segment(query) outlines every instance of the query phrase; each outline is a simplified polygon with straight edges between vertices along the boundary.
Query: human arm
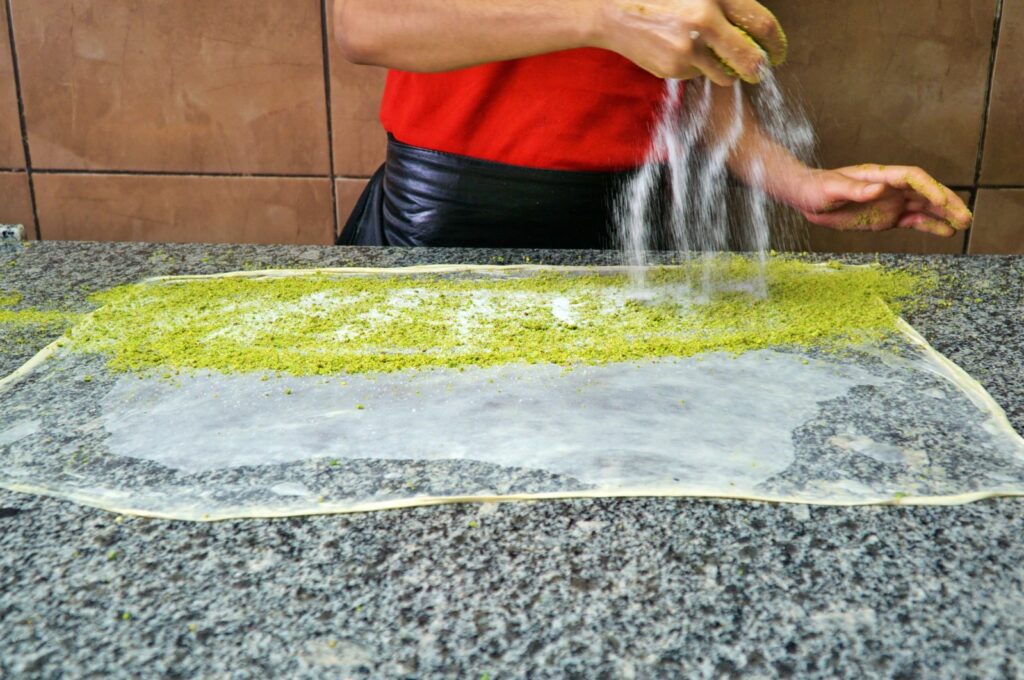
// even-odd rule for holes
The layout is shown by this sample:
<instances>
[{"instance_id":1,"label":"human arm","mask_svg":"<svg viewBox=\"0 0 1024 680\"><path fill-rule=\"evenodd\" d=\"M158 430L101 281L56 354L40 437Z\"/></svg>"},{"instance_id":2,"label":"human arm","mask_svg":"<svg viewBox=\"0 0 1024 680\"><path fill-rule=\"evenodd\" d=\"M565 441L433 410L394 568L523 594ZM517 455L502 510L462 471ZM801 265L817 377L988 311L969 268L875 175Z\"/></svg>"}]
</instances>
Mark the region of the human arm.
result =
<instances>
[{"instance_id":1,"label":"human arm","mask_svg":"<svg viewBox=\"0 0 1024 680\"><path fill-rule=\"evenodd\" d=\"M718 84L729 84L734 79L722 62L746 80L756 81L766 56L775 64L785 57L786 39L775 17L755 0L336 0L334 10L335 35L342 54L350 61L410 71L435 72L583 47L597 47L617 52L657 76L685 79L705 75Z\"/></svg>"},{"instance_id":2,"label":"human arm","mask_svg":"<svg viewBox=\"0 0 1024 680\"><path fill-rule=\"evenodd\" d=\"M840 230L880 231L895 228L908 228L947 237L970 226L973 216L960 198L920 168L907 166L888 166L868 164L825 170L806 166L765 132L748 102L744 99L742 132L728 160L730 172L746 184L759 186L775 199L798 210L813 224ZM735 99L731 89L713 88L710 121L711 139L720 139L735 118Z\"/></svg>"}]
</instances>

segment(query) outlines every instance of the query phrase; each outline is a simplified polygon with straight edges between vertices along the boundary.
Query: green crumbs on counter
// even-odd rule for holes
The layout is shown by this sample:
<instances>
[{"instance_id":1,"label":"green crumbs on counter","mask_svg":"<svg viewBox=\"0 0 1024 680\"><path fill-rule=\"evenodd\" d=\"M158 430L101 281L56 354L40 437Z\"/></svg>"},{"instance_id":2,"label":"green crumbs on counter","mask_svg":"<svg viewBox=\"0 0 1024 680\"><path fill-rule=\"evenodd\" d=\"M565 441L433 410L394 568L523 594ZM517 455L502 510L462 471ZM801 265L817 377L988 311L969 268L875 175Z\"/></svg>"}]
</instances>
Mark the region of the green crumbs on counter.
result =
<instances>
[{"instance_id":1,"label":"green crumbs on counter","mask_svg":"<svg viewBox=\"0 0 1024 680\"><path fill-rule=\"evenodd\" d=\"M778 257L767 264L768 297L760 300L742 292L723 292L697 302L688 283L702 272L688 267L657 268L650 276L652 297L647 301L635 300L624 274L546 270L448 274L308 274L273 277L229 277L159 281L115 288L92 297L101 306L69 331L67 345L75 351L108 355L111 369L118 371L170 371L208 369L229 373L252 372L321 375L448 367L491 366L515 362L548 363L566 366L693 355L713 351L741 352L772 347L795 346L839 350L859 343L877 341L894 332L899 305L932 283L928 275L872 267L821 266ZM754 263L737 255L717 259L713 274L720 290L735 290L758 273Z\"/></svg>"},{"instance_id":2,"label":"green crumbs on counter","mask_svg":"<svg viewBox=\"0 0 1024 680\"><path fill-rule=\"evenodd\" d=\"M21 303L23 299L22 294L15 292L0 292L0 328L35 331L46 333L58 333L71 326L82 315L78 313L30 308L20 309L11 309Z\"/></svg>"},{"instance_id":3,"label":"green crumbs on counter","mask_svg":"<svg viewBox=\"0 0 1024 680\"><path fill-rule=\"evenodd\" d=\"M48 310L30 309L18 310L0 309L0 324L14 326L48 326L52 327L69 326L81 315L76 313Z\"/></svg>"},{"instance_id":4,"label":"green crumbs on counter","mask_svg":"<svg viewBox=\"0 0 1024 680\"><path fill-rule=\"evenodd\" d=\"M0 307L12 307L18 304L22 301L23 297L20 293L12 292L2 292L0 295Z\"/></svg>"}]
</instances>

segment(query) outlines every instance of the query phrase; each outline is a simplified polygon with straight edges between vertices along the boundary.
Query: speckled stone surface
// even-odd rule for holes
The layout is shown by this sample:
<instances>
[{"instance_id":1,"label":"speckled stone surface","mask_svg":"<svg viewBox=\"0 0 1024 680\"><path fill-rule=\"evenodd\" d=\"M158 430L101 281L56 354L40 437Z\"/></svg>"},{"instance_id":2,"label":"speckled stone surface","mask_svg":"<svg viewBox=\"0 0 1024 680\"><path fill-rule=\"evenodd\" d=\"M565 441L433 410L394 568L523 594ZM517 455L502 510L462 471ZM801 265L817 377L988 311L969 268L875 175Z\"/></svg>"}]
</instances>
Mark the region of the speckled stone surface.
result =
<instances>
[{"instance_id":1,"label":"speckled stone surface","mask_svg":"<svg viewBox=\"0 0 1024 680\"><path fill-rule=\"evenodd\" d=\"M712 501L634 499L451 506L344 516L197 524L125 518L64 502L0 491L0 677L609 677L1020 677L1024 671L1024 505L1015 499L939 508L825 508ZM14 254L0 252L0 291L22 293L20 307L87 311L87 292L153 275L268 267L385 266L448 262L614 263L614 253L382 250L288 247L41 243ZM888 265L937 268L945 284L908 318L931 343L978 379L1003 406L1017 430L1024 430L1024 258L884 258ZM60 331L1 328L0 372L9 373Z\"/></svg>"}]
</instances>

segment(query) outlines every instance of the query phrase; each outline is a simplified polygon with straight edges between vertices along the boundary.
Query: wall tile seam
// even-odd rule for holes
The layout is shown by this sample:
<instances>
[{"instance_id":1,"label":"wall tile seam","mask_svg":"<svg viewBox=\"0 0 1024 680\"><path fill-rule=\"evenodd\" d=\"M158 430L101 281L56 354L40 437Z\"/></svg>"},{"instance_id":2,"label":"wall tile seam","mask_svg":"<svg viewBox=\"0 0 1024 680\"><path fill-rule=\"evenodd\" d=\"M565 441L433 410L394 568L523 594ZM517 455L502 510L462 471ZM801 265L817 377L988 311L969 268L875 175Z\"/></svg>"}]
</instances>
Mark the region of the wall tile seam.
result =
<instances>
[{"instance_id":1,"label":"wall tile seam","mask_svg":"<svg viewBox=\"0 0 1024 680\"><path fill-rule=\"evenodd\" d=\"M259 173L228 173L206 172L170 171L123 170L88 169L63 169L49 168L43 169L33 168L32 173L36 175L71 175L94 176L163 177L174 177L248 179L311 179L316 180L347 179L370 179L367 177L357 177L297 174ZM15 169L11 171L22 171Z\"/></svg>"},{"instance_id":2,"label":"wall tile seam","mask_svg":"<svg viewBox=\"0 0 1024 680\"><path fill-rule=\"evenodd\" d=\"M327 23L329 19L327 7L328 0L320 0L322 53L326 115L327 149L329 168L329 174L331 178L332 216L334 227L334 238L337 239L340 235L341 224L338 215L338 208L337 187L334 154L334 143L332 103L329 33Z\"/></svg>"},{"instance_id":3,"label":"wall tile seam","mask_svg":"<svg viewBox=\"0 0 1024 680\"><path fill-rule=\"evenodd\" d=\"M364 175L332 175L264 173L229 173L207 172L167 171L53 168L32 168L31 173L38 175L74 175L91 176L168 177L172 178L185 177L193 178L264 179L290 179L368 181L372 177ZM947 185L952 191L971 192L982 189L1001 190L1024 190L1024 184L980 184L975 186L963 185ZM27 168L0 168L0 173L29 173Z\"/></svg>"},{"instance_id":4,"label":"wall tile seam","mask_svg":"<svg viewBox=\"0 0 1024 680\"><path fill-rule=\"evenodd\" d=\"M984 157L985 145L987 140L988 122L994 81L995 69L998 54L999 40L1001 35L1002 21L1003 0L996 0L996 12L994 20L986 87L980 125L980 133L974 180L975 185L980 184Z\"/></svg>"},{"instance_id":5,"label":"wall tile seam","mask_svg":"<svg viewBox=\"0 0 1024 680\"><path fill-rule=\"evenodd\" d=\"M15 36L13 11L11 0L4 0L2 9L5 13L7 23L9 44L12 62L11 63L14 81L25 166L25 173L27 178L32 215L34 224L32 230L37 240L43 240L42 229L39 219L32 170L31 153L27 125L27 121L22 91L20 72L20 65L18 57Z\"/></svg>"},{"instance_id":6,"label":"wall tile seam","mask_svg":"<svg viewBox=\"0 0 1024 680\"><path fill-rule=\"evenodd\" d=\"M33 168L32 173L39 175L83 175L128 176L177 177L213 178L262 179L312 179L364 181L371 179L371 176L346 174L330 176L324 175L261 173L234 173L132 170L111 170L95 169L91 170L50 168ZM1024 184L982 184L974 186L964 185L946 185L953 191L971 192L981 189L990 189L1005 190L1024 189ZM28 171L24 168L0 168L1 173L24 173Z\"/></svg>"},{"instance_id":7,"label":"wall tile seam","mask_svg":"<svg viewBox=\"0 0 1024 680\"><path fill-rule=\"evenodd\" d=\"M996 0L995 17L994 17L988 69L981 119L979 124L980 128L973 185L977 188L981 182L984 153L987 137L988 121L992 95L996 60L1002 23L1003 0ZM970 253L974 231L972 226L965 241L963 252L965 255ZM969 209L975 211L979 191L975 190L972 195Z\"/></svg>"}]
</instances>

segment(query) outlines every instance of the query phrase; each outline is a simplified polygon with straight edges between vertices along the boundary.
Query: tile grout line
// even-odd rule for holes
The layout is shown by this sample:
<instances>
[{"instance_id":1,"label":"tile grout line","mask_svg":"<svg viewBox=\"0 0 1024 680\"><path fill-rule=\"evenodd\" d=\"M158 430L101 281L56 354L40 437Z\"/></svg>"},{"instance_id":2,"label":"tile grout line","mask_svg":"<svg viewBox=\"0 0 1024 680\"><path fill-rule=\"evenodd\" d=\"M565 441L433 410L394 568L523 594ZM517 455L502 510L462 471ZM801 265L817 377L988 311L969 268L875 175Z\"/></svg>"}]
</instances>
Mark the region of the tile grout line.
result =
<instances>
[{"instance_id":1,"label":"tile grout line","mask_svg":"<svg viewBox=\"0 0 1024 680\"><path fill-rule=\"evenodd\" d=\"M322 175L314 174L248 173L205 172L183 171L114 170L110 169L39 168L33 168L33 174L50 175L103 175L153 177L172 177L266 179L330 179ZM949 188L954 191L970 192L977 188L996 189L1024 189L1024 184L1014 185L981 184L976 186L950 184ZM334 180L367 180L371 177L364 175L333 175ZM25 168L10 168L0 167L0 173L26 173Z\"/></svg>"},{"instance_id":2,"label":"tile grout line","mask_svg":"<svg viewBox=\"0 0 1024 680\"><path fill-rule=\"evenodd\" d=\"M331 78L328 21L327 0L320 0L322 31L322 40L324 83L326 111L328 154L332 204L332 216L334 228L334 239L336 242L340 234L340 221L338 213L337 183L335 174L333 134Z\"/></svg>"},{"instance_id":3,"label":"tile grout line","mask_svg":"<svg viewBox=\"0 0 1024 680\"><path fill-rule=\"evenodd\" d=\"M978 147L974 177L974 186L970 208L973 214L976 207L979 191L987 132L988 121L993 85L996 60L1002 20L1003 0L996 0L996 9L992 32L987 83L985 88ZM964 243L963 254L968 254L973 230L973 224Z\"/></svg>"},{"instance_id":4,"label":"tile grout line","mask_svg":"<svg viewBox=\"0 0 1024 680\"><path fill-rule=\"evenodd\" d=\"M8 26L8 35L12 60L12 67L14 78L25 161L25 170L28 182L34 227L34 232L37 240L43 240L42 229L39 220L34 181L25 109L22 93L20 70L15 41L12 0L5 0L4 5Z\"/></svg>"},{"instance_id":5,"label":"tile grout line","mask_svg":"<svg viewBox=\"0 0 1024 680\"><path fill-rule=\"evenodd\" d=\"M188 171L159 171L137 170L89 169L33 168L33 172L37 174L98 175L170 177L228 178L253 179L331 179L327 176L318 174L255 173L204 172Z\"/></svg>"}]
</instances>

